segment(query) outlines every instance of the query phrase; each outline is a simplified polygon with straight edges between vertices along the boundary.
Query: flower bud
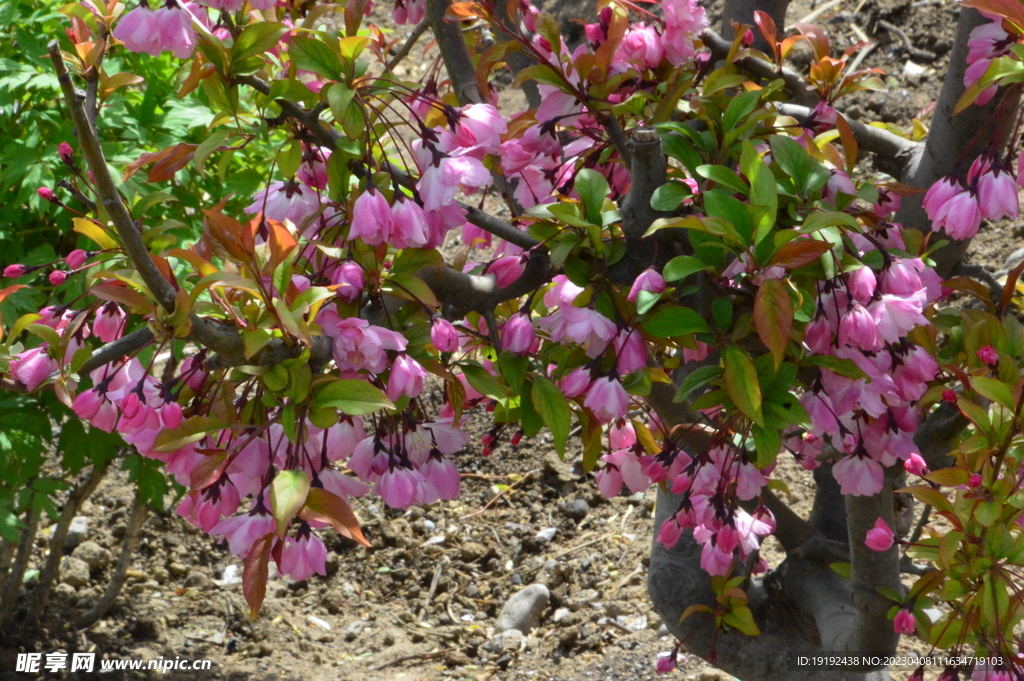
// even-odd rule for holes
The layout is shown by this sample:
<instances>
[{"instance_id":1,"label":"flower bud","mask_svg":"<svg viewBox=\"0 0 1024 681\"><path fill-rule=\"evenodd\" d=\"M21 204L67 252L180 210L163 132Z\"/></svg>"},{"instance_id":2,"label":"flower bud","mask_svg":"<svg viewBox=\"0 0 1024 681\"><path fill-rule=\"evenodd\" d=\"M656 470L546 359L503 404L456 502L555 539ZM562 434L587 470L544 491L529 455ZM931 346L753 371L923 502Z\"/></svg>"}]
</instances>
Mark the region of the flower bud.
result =
<instances>
[{"instance_id":1,"label":"flower bud","mask_svg":"<svg viewBox=\"0 0 1024 681\"><path fill-rule=\"evenodd\" d=\"M24 275L28 270L27 266L16 263L6 267L3 272L3 276L9 278L16 278Z\"/></svg>"},{"instance_id":2,"label":"flower bud","mask_svg":"<svg viewBox=\"0 0 1024 681\"><path fill-rule=\"evenodd\" d=\"M51 285L58 286L62 284L66 280L68 275L66 271L60 270L53 270L49 275L48 279Z\"/></svg>"},{"instance_id":3,"label":"flower bud","mask_svg":"<svg viewBox=\"0 0 1024 681\"><path fill-rule=\"evenodd\" d=\"M77 269L83 265L88 258L88 253L82 249L76 249L69 254L65 259L66 265L71 269Z\"/></svg>"},{"instance_id":4,"label":"flower bud","mask_svg":"<svg viewBox=\"0 0 1024 681\"><path fill-rule=\"evenodd\" d=\"M50 188L46 187L41 187L37 190L39 197L47 201L56 205L60 205L60 201L55 194Z\"/></svg>"},{"instance_id":5,"label":"flower bud","mask_svg":"<svg viewBox=\"0 0 1024 681\"><path fill-rule=\"evenodd\" d=\"M61 142L58 148L58 153L61 160L64 163L68 166L73 168L75 164L73 156L73 148L66 142Z\"/></svg>"},{"instance_id":6,"label":"flower bud","mask_svg":"<svg viewBox=\"0 0 1024 681\"><path fill-rule=\"evenodd\" d=\"M977 352L979 359L986 364L991 365L997 364L999 360L998 352L990 344L979 349Z\"/></svg>"}]
</instances>

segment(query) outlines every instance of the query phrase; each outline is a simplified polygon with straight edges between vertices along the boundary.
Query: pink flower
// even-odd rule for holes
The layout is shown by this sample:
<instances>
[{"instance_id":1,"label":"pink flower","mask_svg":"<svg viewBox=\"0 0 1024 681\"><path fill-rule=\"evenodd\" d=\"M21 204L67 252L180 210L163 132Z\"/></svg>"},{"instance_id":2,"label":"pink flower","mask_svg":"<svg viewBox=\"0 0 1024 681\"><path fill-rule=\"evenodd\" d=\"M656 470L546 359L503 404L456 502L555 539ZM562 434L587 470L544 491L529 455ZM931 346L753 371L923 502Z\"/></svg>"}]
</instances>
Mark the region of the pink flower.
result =
<instances>
[{"instance_id":1,"label":"pink flower","mask_svg":"<svg viewBox=\"0 0 1024 681\"><path fill-rule=\"evenodd\" d=\"M916 623L912 610L901 608L895 616L893 627L896 634L913 634L916 630Z\"/></svg>"},{"instance_id":2,"label":"pink flower","mask_svg":"<svg viewBox=\"0 0 1024 681\"><path fill-rule=\"evenodd\" d=\"M394 204L391 209L393 231L384 237L384 241L397 248L418 248L424 246L429 239L430 233L429 219L425 211L414 201L398 195ZM366 240L372 245L372 241Z\"/></svg>"},{"instance_id":3,"label":"pink flower","mask_svg":"<svg viewBox=\"0 0 1024 681\"><path fill-rule=\"evenodd\" d=\"M624 327L618 334L614 341L616 352L616 369L619 374L624 376L640 370L647 366L647 347L643 337L639 330Z\"/></svg>"},{"instance_id":4,"label":"pink flower","mask_svg":"<svg viewBox=\"0 0 1024 681\"><path fill-rule=\"evenodd\" d=\"M841 486L841 494L857 496L872 496L882 490L883 480L883 470L880 464L868 457L855 455L843 457L833 466L833 474Z\"/></svg>"},{"instance_id":5,"label":"pink flower","mask_svg":"<svg viewBox=\"0 0 1024 681\"><path fill-rule=\"evenodd\" d=\"M195 44L195 33L192 27L192 15L188 10L180 6L173 0L169 0L166 6L157 10L155 19L158 26L162 50L171 51L178 59L186 59L191 57Z\"/></svg>"},{"instance_id":6,"label":"pink flower","mask_svg":"<svg viewBox=\"0 0 1024 681\"><path fill-rule=\"evenodd\" d=\"M389 507L396 508L406 508L417 501L421 496L420 488L423 483L423 477L416 471L408 468L390 467L381 474L376 487L376 492Z\"/></svg>"},{"instance_id":7,"label":"pink flower","mask_svg":"<svg viewBox=\"0 0 1024 681\"><path fill-rule=\"evenodd\" d=\"M604 498L609 499L613 498L618 495L622 488L623 480L622 471L618 466L612 465L606 465L598 471L595 479L595 483L599 491Z\"/></svg>"},{"instance_id":8,"label":"pink flower","mask_svg":"<svg viewBox=\"0 0 1024 681\"><path fill-rule=\"evenodd\" d=\"M458 350L459 346L459 334L453 325L447 320L437 316L432 322L431 331L431 341L435 348L440 352L454 352Z\"/></svg>"},{"instance_id":9,"label":"pink flower","mask_svg":"<svg viewBox=\"0 0 1024 681\"><path fill-rule=\"evenodd\" d=\"M884 218L900 209L901 203L901 196L889 191L884 188L878 188L878 194L879 198L877 203L872 206L872 210L877 217Z\"/></svg>"},{"instance_id":10,"label":"pink flower","mask_svg":"<svg viewBox=\"0 0 1024 681\"><path fill-rule=\"evenodd\" d=\"M662 275L653 269L649 267L637 277L632 286L627 297L627 301L635 302L641 290L656 293L660 293L664 291L666 287L666 283Z\"/></svg>"},{"instance_id":11,"label":"pink flower","mask_svg":"<svg viewBox=\"0 0 1024 681\"><path fill-rule=\"evenodd\" d=\"M566 397L570 399L577 397L587 391L591 383L591 371L585 367L578 367L560 380L559 385Z\"/></svg>"},{"instance_id":12,"label":"pink flower","mask_svg":"<svg viewBox=\"0 0 1024 681\"><path fill-rule=\"evenodd\" d=\"M353 207L350 229L348 239L360 238L369 245L378 245L387 241L391 234L393 227L393 220L391 208L384 196L375 187L370 187L355 200Z\"/></svg>"},{"instance_id":13,"label":"pink flower","mask_svg":"<svg viewBox=\"0 0 1024 681\"><path fill-rule=\"evenodd\" d=\"M333 339L333 355L340 371L357 371L365 369L375 374L383 372L389 363L385 350L404 351L408 342L400 333L370 324L365 320L352 317L340 319L335 312L324 311L318 318L325 333Z\"/></svg>"},{"instance_id":14,"label":"pink flower","mask_svg":"<svg viewBox=\"0 0 1024 681\"><path fill-rule=\"evenodd\" d=\"M507 126L504 118L492 104L471 104L459 110L459 122L456 129L455 138L456 143L467 151L474 150L484 153L496 153L501 142L501 137L507 132Z\"/></svg>"},{"instance_id":15,"label":"pink flower","mask_svg":"<svg viewBox=\"0 0 1024 681\"><path fill-rule=\"evenodd\" d=\"M928 472L928 468L923 458L917 453L911 453L908 459L904 463L904 467L906 471L914 475L922 476Z\"/></svg>"},{"instance_id":16,"label":"pink flower","mask_svg":"<svg viewBox=\"0 0 1024 681\"><path fill-rule=\"evenodd\" d=\"M629 396L617 379L609 377L603 377L594 381L589 388L583 405L594 413L602 423L608 423L624 416L627 412L629 400Z\"/></svg>"},{"instance_id":17,"label":"pink flower","mask_svg":"<svg viewBox=\"0 0 1024 681\"><path fill-rule=\"evenodd\" d=\"M314 573L326 576L326 547L318 537L307 532L296 539L289 535L285 537L284 544L278 566L281 572L286 574L296 581L306 580Z\"/></svg>"},{"instance_id":18,"label":"pink flower","mask_svg":"<svg viewBox=\"0 0 1024 681\"><path fill-rule=\"evenodd\" d=\"M328 184L327 161L332 153L330 149L318 147L306 147L303 156L304 160L297 169L296 176L300 181L318 190L325 190Z\"/></svg>"},{"instance_id":19,"label":"pink flower","mask_svg":"<svg viewBox=\"0 0 1024 681\"><path fill-rule=\"evenodd\" d=\"M653 68L659 65L663 59L665 50L662 45L662 39L653 26L646 26L642 21L631 26L619 45L615 55L616 61L628 61L641 68Z\"/></svg>"},{"instance_id":20,"label":"pink flower","mask_svg":"<svg viewBox=\"0 0 1024 681\"><path fill-rule=\"evenodd\" d=\"M48 280L51 285L58 286L64 283L68 276L68 272L61 270L54 270L48 275Z\"/></svg>"},{"instance_id":21,"label":"pink flower","mask_svg":"<svg viewBox=\"0 0 1024 681\"><path fill-rule=\"evenodd\" d=\"M997 166L979 176L977 188L979 203L983 217L993 221L1008 215L1015 220L1018 215L1019 207L1018 187L1012 176L1008 171Z\"/></svg>"},{"instance_id":22,"label":"pink flower","mask_svg":"<svg viewBox=\"0 0 1024 681\"><path fill-rule=\"evenodd\" d=\"M664 545L666 549L670 549L675 546L682 534L682 528L675 518L677 517L672 517L663 522L659 530L657 538L658 542Z\"/></svg>"},{"instance_id":23,"label":"pink flower","mask_svg":"<svg viewBox=\"0 0 1024 681\"><path fill-rule=\"evenodd\" d=\"M926 193L923 202L923 206L929 219L935 220L939 210L942 206L956 195L963 192L964 189L956 176L946 176L932 185Z\"/></svg>"},{"instance_id":24,"label":"pink flower","mask_svg":"<svg viewBox=\"0 0 1024 681\"><path fill-rule=\"evenodd\" d=\"M659 674L664 674L672 672L676 667L676 658L674 652L667 652L663 653L659 653L656 665L656 672Z\"/></svg>"},{"instance_id":25,"label":"pink flower","mask_svg":"<svg viewBox=\"0 0 1024 681\"><path fill-rule=\"evenodd\" d=\"M876 276L870 267L865 266L857 269L847 275L847 288L853 298L862 305L867 305L874 296L877 282Z\"/></svg>"},{"instance_id":26,"label":"pink flower","mask_svg":"<svg viewBox=\"0 0 1024 681\"><path fill-rule=\"evenodd\" d=\"M402 395L413 398L419 395L423 388L423 381L428 374L419 362L405 354L399 354L392 365L386 392L389 399L395 401Z\"/></svg>"},{"instance_id":27,"label":"pink flower","mask_svg":"<svg viewBox=\"0 0 1024 681\"><path fill-rule=\"evenodd\" d=\"M58 368L57 362L47 354L47 346L43 345L18 354L11 358L9 365L10 374L26 386L30 391L34 390L49 378Z\"/></svg>"},{"instance_id":28,"label":"pink flower","mask_svg":"<svg viewBox=\"0 0 1024 681\"><path fill-rule=\"evenodd\" d=\"M111 434L119 418L117 407L102 394L94 388L82 392L77 395L72 405L73 410L79 418L89 421L90 425Z\"/></svg>"},{"instance_id":29,"label":"pink flower","mask_svg":"<svg viewBox=\"0 0 1024 681\"><path fill-rule=\"evenodd\" d=\"M209 534L223 536L227 541L231 553L242 558L246 557L256 541L275 530L276 523L272 516L261 513L250 513L245 515L234 516L221 520L209 530Z\"/></svg>"},{"instance_id":30,"label":"pink flower","mask_svg":"<svg viewBox=\"0 0 1024 681\"><path fill-rule=\"evenodd\" d=\"M123 310L115 302L108 302L101 307L96 313L95 319L93 323L93 333L105 343L111 342L122 335L124 327L126 316Z\"/></svg>"},{"instance_id":31,"label":"pink flower","mask_svg":"<svg viewBox=\"0 0 1024 681\"><path fill-rule=\"evenodd\" d=\"M336 285L336 295L347 302L351 302L360 296L365 285L364 273L362 267L357 263L351 260L343 260L332 275L332 284Z\"/></svg>"},{"instance_id":32,"label":"pink flower","mask_svg":"<svg viewBox=\"0 0 1024 681\"><path fill-rule=\"evenodd\" d=\"M838 332L838 340L841 345L847 345L860 348L867 351L876 351L882 346L876 327L876 323L870 312L858 303L853 303L846 313L840 320Z\"/></svg>"},{"instance_id":33,"label":"pink flower","mask_svg":"<svg viewBox=\"0 0 1024 681\"><path fill-rule=\"evenodd\" d=\"M530 351L536 337L533 323L527 314L520 312L509 318L505 323L502 330L502 348L514 354L523 355Z\"/></svg>"},{"instance_id":34,"label":"pink flower","mask_svg":"<svg viewBox=\"0 0 1024 681\"><path fill-rule=\"evenodd\" d=\"M873 528L866 533L865 544L872 550L878 552L886 551L893 546L894 540L894 535L892 531L883 519L879 516Z\"/></svg>"},{"instance_id":35,"label":"pink flower","mask_svg":"<svg viewBox=\"0 0 1024 681\"><path fill-rule=\"evenodd\" d=\"M123 42L128 50L135 52L144 52L156 57L162 50L162 44L160 40L159 29L156 18L156 13L145 6L141 4L120 18L113 32L114 37Z\"/></svg>"},{"instance_id":36,"label":"pink flower","mask_svg":"<svg viewBox=\"0 0 1024 681\"><path fill-rule=\"evenodd\" d=\"M665 20L665 28L662 33L662 42L669 62L674 66L678 66L691 58L694 54L693 41L709 24L704 8L700 6L696 0L667 0L662 3Z\"/></svg>"},{"instance_id":37,"label":"pink flower","mask_svg":"<svg viewBox=\"0 0 1024 681\"><path fill-rule=\"evenodd\" d=\"M998 364L999 360L999 355L995 348L990 345L981 347L977 352L977 356L981 361L990 366Z\"/></svg>"},{"instance_id":38,"label":"pink flower","mask_svg":"<svg viewBox=\"0 0 1024 681\"><path fill-rule=\"evenodd\" d=\"M16 278L24 275L28 269L25 265L19 264L13 264L8 266L4 269L3 276L9 278Z\"/></svg>"},{"instance_id":39,"label":"pink flower","mask_svg":"<svg viewBox=\"0 0 1024 681\"><path fill-rule=\"evenodd\" d=\"M249 214L255 214L262 211L267 219L275 220L280 222L289 221L296 225L300 225L319 210L319 197L311 187L304 187L293 181L274 181L263 191L257 193L254 197L254 202L243 210Z\"/></svg>"},{"instance_id":40,"label":"pink flower","mask_svg":"<svg viewBox=\"0 0 1024 681\"><path fill-rule=\"evenodd\" d=\"M982 212L977 200L977 195L970 191L962 191L951 198L938 208L933 219L933 229L937 231L944 227L948 235L954 239L960 240L972 237L977 233L982 217Z\"/></svg>"}]
</instances>

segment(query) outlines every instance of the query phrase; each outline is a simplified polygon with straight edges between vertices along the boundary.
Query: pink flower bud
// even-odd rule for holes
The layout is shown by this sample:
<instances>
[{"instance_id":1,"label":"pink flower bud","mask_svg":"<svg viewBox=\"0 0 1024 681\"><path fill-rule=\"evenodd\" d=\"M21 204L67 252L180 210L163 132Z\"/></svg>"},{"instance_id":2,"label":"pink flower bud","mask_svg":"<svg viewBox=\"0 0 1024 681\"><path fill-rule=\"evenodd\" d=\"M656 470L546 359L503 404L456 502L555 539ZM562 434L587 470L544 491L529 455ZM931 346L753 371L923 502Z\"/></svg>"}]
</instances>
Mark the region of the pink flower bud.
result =
<instances>
[{"instance_id":1,"label":"pink flower bud","mask_svg":"<svg viewBox=\"0 0 1024 681\"><path fill-rule=\"evenodd\" d=\"M656 672L659 674L666 674L676 670L676 661L674 653L666 656L660 656L656 664Z\"/></svg>"},{"instance_id":2,"label":"pink flower bud","mask_svg":"<svg viewBox=\"0 0 1024 681\"><path fill-rule=\"evenodd\" d=\"M435 348L441 352L454 352L458 350L459 346L459 336L457 330L448 320L439 317L434 319L431 329L431 341Z\"/></svg>"},{"instance_id":3,"label":"pink flower bud","mask_svg":"<svg viewBox=\"0 0 1024 681\"><path fill-rule=\"evenodd\" d=\"M51 284L55 286L61 285L67 278L67 272L60 270L53 270L49 275L48 279Z\"/></svg>"},{"instance_id":4,"label":"pink flower bud","mask_svg":"<svg viewBox=\"0 0 1024 681\"><path fill-rule=\"evenodd\" d=\"M510 446L516 446L520 443L522 439L524 434L522 430L517 430L514 434L510 440Z\"/></svg>"},{"instance_id":5,"label":"pink flower bud","mask_svg":"<svg viewBox=\"0 0 1024 681\"><path fill-rule=\"evenodd\" d=\"M568 398L575 398L582 394L589 388L591 381L591 372L585 367L578 367L571 372L560 381L560 386L564 394Z\"/></svg>"},{"instance_id":6,"label":"pink flower bud","mask_svg":"<svg viewBox=\"0 0 1024 681\"><path fill-rule=\"evenodd\" d=\"M77 269L83 265L88 258L88 253L82 249L76 249L69 254L65 259L65 264L71 269Z\"/></svg>"},{"instance_id":7,"label":"pink flower bud","mask_svg":"<svg viewBox=\"0 0 1024 681\"><path fill-rule=\"evenodd\" d=\"M865 544L872 550L878 552L882 552L891 548L894 542L894 535L892 531L883 519L879 517L873 528L866 533L866 537Z\"/></svg>"},{"instance_id":8,"label":"pink flower bud","mask_svg":"<svg viewBox=\"0 0 1024 681\"><path fill-rule=\"evenodd\" d=\"M754 40L754 35L751 29L747 29L743 36L741 40L741 44L745 47L752 47Z\"/></svg>"},{"instance_id":9,"label":"pink flower bud","mask_svg":"<svg viewBox=\"0 0 1024 681\"><path fill-rule=\"evenodd\" d=\"M522 355L530 351L536 337L533 324L529 316L523 313L517 313L507 320L502 331L502 339L503 349L518 355Z\"/></svg>"},{"instance_id":10,"label":"pink flower bud","mask_svg":"<svg viewBox=\"0 0 1024 681\"><path fill-rule=\"evenodd\" d=\"M957 392L951 389L947 389L942 391L942 399L948 403L952 404L956 404L957 400Z\"/></svg>"},{"instance_id":11,"label":"pink flower bud","mask_svg":"<svg viewBox=\"0 0 1024 681\"><path fill-rule=\"evenodd\" d=\"M58 153L61 161L70 167L74 167L73 148L66 142L60 142L58 149Z\"/></svg>"},{"instance_id":12,"label":"pink flower bud","mask_svg":"<svg viewBox=\"0 0 1024 681\"><path fill-rule=\"evenodd\" d=\"M653 269L649 268L640 274L634 282L627 297L627 301L635 302L640 291L647 291L655 293L660 293L666 289L666 283L662 275Z\"/></svg>"},{"instance_id":13,"label":"pink flower bud","mask_svg":"<svg viewBox=\"0 0 1024 681\"><path fill-rule=\"evenodd\" d=\"M977 488L981 486L983 482L983 479L981 475L976 473L970 476L968 482L968 486L972 488Z\"/></svg>"},{"instance_id":14,"label":"pink flower bud","mask_svg":"<svg viewBox=\"0 0 1024 681\"><path fill-rule=\"evenodd\" d=\"M60 201L55 194L50 188L46 187L40 187L37 191L38 195L43 199L53 204L60 205Z\"/></svg>"},{"instance_id":15,"label":"pink flower bud","mask_svg":"<svg viewBox=\"0 0 1024 681\"><path fill-rule=\"evenodd\" d=\"M27 266L20 264L13 264L8 266L4 269L3 276L9 278L16 278L24 275L27 271Z\"/></svg>"},{"instance_id":16,"label":"pink flower bud","mask_svg":"<svg viewBox=\"0 0 1024 681\"><path fill-rule=\"evenodd\" d=\"M356 262L346 259L339 264L332 277L332 283L337 286L336 295L347 302L351 302L359 297L365 285L365 280L362 267Z\"/></svg>"},{"instance_id":17,"label":"pink flower bud","mask_svg":"<svg viewBox=\"0 0 1024 681\"><path fill-rule=\"evenodd\" d=\"M905 609L900 609L894 620L894 632L900 634L913 634L916 629L916 623L912 611Z\"/></svg>"},{"instance_id":18,"label":"pink flower bud","mask_svg":"<svg viewBox=\"0 0 1024 681\"><path fill-rule=\"evenodd\" d=\"M976 352L980 360L990 366L998 363L999 357L998 353L993 346L988 345L981 348Z\"/></svg>"}]
</instances>

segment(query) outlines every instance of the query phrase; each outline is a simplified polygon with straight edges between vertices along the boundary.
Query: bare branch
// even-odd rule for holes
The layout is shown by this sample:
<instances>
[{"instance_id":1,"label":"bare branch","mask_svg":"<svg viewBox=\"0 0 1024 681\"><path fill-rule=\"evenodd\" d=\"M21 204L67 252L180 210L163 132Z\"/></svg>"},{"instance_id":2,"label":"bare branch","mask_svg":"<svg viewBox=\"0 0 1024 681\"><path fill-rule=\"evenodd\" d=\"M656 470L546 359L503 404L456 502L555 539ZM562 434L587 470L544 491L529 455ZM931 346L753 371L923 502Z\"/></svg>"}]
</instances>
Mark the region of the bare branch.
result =
<instances>
[{"instance_id":1,"label":"bare branch","mask_svg":"<svg viewBox=\"0 0 1024 681\"><path fill-rule=\"evenodd\" d=\"M136 352L154 340L155 336L149 327L145 326L104 345L95 352L78 370L78 374L87 374L104 365Z\"/></svg>"},{"instance_id":2,"label":"bare branch","mask_svg":"<svg viewBox=\"0 0 1024 681\"><path fill-rule=\"evenodd\" d=\"M428 26L428 22L424 19L415 26L413 30L399 49L394 54L383 70L382 76L392 72L396 65L409 54L412 48L425 31Z\"/></svg>"},{"instance_id":3,"label":"bare branch","mask_svg":"<svg viewBox=\"0 0 1024 681\"><path fill-rule=\"evenodd\" d=\"M450 80L460 105L483 102L484 100L476 80L475 69L459 25L455 23L447 21L445 17L449 6L449 0L426 0L426 20L429 24L434 35Z\"/></svg>"},{"instance_id":4,"label":"bare branch","mask_svg":"<svg viewBox=\"0 0 1024 681\"><path fill-rule=\"evenodd\" d=\"M78 134L78 140L93 176L93 181L102 207L112 221L127 255L138 271L143 281L163 308L170 312L174 310L176 290L158 269L142 239L142 235L128 211L108 170L96 132L84 108L83 96L76 90L65 64L57 39L49 43L48 48L74 127Z\"/></svg>"},{"instance_id":5,"label":"bare branch","mask_svg":"<svg viewBox=\"0 0 1024 681\"><path fill-rule=\"evenodd\" d=\"M506 222L470 205L460 202L459 205L467 212L467 221L476 226L523 249L532 249L541 243L525 232Z\"/></svg>"}]
</instances>

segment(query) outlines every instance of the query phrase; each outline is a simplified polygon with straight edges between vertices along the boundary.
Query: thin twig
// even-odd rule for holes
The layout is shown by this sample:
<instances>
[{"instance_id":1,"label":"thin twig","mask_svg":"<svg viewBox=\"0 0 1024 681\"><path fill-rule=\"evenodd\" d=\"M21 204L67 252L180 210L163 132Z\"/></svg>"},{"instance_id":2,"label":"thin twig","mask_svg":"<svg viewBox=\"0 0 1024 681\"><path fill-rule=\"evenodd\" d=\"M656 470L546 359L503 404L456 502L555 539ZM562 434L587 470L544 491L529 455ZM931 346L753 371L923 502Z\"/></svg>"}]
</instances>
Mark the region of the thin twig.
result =
<instances>
[{"instance_id":1,"label":"thin twig","mask_svg":"<svg viewBox=\"0 0 1024 681\"><path fill-rule=\"evenodd\" d=\"M411 654L398 657L374 667L368 668L372 671L377 671L406 662L416 660L427 660L439 658L448 654L449 650L433 651L435 652Z\"/></svg>"},{"instance_id":2,"label":"thin twig","mask_svg":"<svg viewBox=\"0 0 1024 681\"><path fill-rule=\"evenodd\" d=\"M391 72L399 62L407 56L415 44L425 31L428 26L426 19L416 25L411 33L401 47L397 50L392 58L386 65L381 75L385 75Z\"/></svg>"},{"instance_id":3,"label":"thin twig","mask_svg":"<svg viewBox=\"0 0 1024 681\"><path fill-rule=\"evenodd\" d=\"M797 22L794 23L810 23L819 16L841 4L843 0L830 0L830 1L818 7L806 15Z\"/></svg>"},{"instance_id":4,"label":"thin twig","mask_svg":"<svg viewBox=\"0 0 1024 681\"><path fill-rule=\"evenodd\" d=\"M34 596L35 600L33 612L34 618L38 621L41 616L53 582L58 573L64 553L64 546L70 527L82 504L95 490L107 472L112 459L107 459L98 465L94 465L87 477L70 492L63 508L61 516L56 525L50 541L47 560L40 574Z\"/></svg>"},{"instance_id":5,"label":"thin twig","mask_svg":"<svg viewBox=\"0 0 1024 681\"><path fill-rule=\"evenodd\" d=\"M127 572L137 544L139 532L146 520L149 512L149 506L142 501L138 489L129 516L124 541L117 565L104 593L98 602L86 613L74 621L74 628L83 629L90 626L105 615L116 599L124 585L127 577Z\"/></svg>"},{"instance_id":6,"label":"thin twig","mask_svg":"<svg viewBox=\"0 0 1024 681\"><path fill-rule=\"evenodd\" d=\"M41 505L36 503L36 492L32 492L27 513L26 526L21 533L21 539L11 568L6 577L0 597L0 630L5 630L10 623L18 596L31 555L41 513Z\"/></svg>"},{"instance_id":7,"label":"thin twig","mask_svg":"<svg viewBox=\"0 0 1024 681\"><path fill-rule=\"evenodd\" d=\"M878 20L878 26L900 37L903 43L905 50L912 58L930 61L934 61L936 57L935 53L925 50L917 48L913 45L908 35L902 28L884 20Z\"/></svg>"}]
</instances>

